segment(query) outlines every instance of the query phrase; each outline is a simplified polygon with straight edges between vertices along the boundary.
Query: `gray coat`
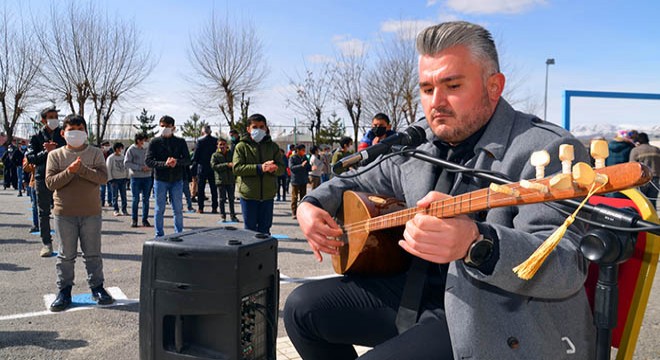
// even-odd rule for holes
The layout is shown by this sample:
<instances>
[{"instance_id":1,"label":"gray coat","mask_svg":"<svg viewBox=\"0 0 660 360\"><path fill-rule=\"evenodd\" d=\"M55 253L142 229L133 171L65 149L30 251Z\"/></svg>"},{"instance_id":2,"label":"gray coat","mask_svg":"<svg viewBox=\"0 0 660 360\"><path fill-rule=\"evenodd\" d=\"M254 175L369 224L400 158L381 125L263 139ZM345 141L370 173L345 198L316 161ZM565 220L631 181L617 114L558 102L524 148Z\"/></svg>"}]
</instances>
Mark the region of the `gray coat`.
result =
<instances>
[{"instance_id":1,"label":"gray coat","mask_svg":"<svg viewBox=\"0 0 660 360\"><path fill-rule=\"evenodd\" d=\"M466 266L462 260L452 262L449 267L445 291L445 308L455 359L592 359L595 352L595 329L583 286L587 272L587 263L577 249L582 229L575 224L571 226L557 248L548 258L534 278L528 281L521 280L511 270L526 259L564 220L565 216L543 204L489 209L485 221L494 228L499 239L500 257L491 275L485 275L477 269ZM566 143L574 145L576 161L589 161L585 147L563 129L514 110L505 100L501 99L484 133L475 147L475 155L465 166L502 172L514 180L534 178L536 172L529 162L531 152L546 149L553 160L546 169L546 175L557 173L562 169L557 157L559 145ZM434 188L435 177L432 165L410 157L399 156L389 159L365 174L352 179L334 178L307 195L318 200L330 214L336 214L341 205L341 197L336 195L346 190L355 190L392 196L405 201L410 207ZM459 194L487 186L483 181L458 174L452 193ZM436 139L425 120L414 124L425 127L428 141ZM418 148L438 155L439 151L430 141Z\"/></svg>"}]
</instances>

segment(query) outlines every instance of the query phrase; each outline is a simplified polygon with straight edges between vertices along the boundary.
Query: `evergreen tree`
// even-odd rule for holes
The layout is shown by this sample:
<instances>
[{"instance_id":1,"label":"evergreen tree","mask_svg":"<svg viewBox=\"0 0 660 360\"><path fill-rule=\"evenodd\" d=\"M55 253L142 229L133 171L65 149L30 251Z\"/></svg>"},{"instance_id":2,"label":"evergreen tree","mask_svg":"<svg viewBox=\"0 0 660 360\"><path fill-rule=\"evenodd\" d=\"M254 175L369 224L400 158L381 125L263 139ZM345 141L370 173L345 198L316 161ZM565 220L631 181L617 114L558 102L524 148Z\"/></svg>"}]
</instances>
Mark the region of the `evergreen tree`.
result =
<instances>
[{"instance_id":1,"label":"evergreen tree","mask_svg":"<svg viewBox=\"0 0 660 360\"><path fill-rule=\"evenodd\" d=\"M153 130L159 125L155 123L155 115L148 115L147 109L143 109L140 115L136 117L139 124L132 126L140 133L147 134L148 138L152 138L156 135L156 131Z\"/></svg>"},{"instance_id":2,"label":"evergreen tree","mask_svg":"<svg viewBox=\"0 0 660 360\"><path fill-rule=\"evenodd\" d=\"M327 120L327 124L322 124L320 129L316 135L316 144L330 144L339 143L340 139L344 136L345 132L344 124L342 119L337 116L336 112L333 112Z\"/></svg>"},{"instance_id":3,"label":"evergreen tree","mask_svg":"<svg viewBox=\"0 0 660 360\"><path fill-rule=\"evenodd\" d=\"M249 114L248 114L250 102L249 98L245 99L244 93L241 94L240 109L240 118L236 121L236 125L233 129L238 131L240 135L240 133L244 133L249 125L247 121Z\"/></svg>"},{"instance_id":4,"label":"evergreen tree","mask_svg":"<svg viewBox=\"0 0 660 360\"><path fill-rule=\"evenodd\" d=\"M204 120L200 120L200 115L194 112L187 121L183 123L181 130L181 135L185 138L190 138L195 139L199 138L202 134L202 128L209 124Z\"/></svg>"}]
</instances>

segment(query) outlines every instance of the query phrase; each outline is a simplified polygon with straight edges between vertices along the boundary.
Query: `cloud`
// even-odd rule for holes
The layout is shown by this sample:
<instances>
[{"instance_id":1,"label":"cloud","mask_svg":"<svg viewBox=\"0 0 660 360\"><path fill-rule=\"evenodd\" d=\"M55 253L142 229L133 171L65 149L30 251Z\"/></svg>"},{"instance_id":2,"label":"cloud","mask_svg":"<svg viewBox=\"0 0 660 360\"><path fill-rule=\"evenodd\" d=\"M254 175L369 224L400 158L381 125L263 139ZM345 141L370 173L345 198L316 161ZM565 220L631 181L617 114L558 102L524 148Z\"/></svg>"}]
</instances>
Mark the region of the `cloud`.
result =
<instances>
[{"instance_id":1,"label":"cloud","mask_svg":"<svg viewBox=\"0 0 660 360\"><path fill-rule=\"evenodd\" d=\"M332 41L336 47L340 50L343 55L348 56L359 56L363 55L366 50L367 44L363 41L359 39L349 37L348 35L335 35L332 39Z\"/></svg>"},{"instance_id":2,"label":"cloud","mask_svg":"<svg viewBox=\"0 0 660 360\"><path fill-rule=\"evenodd\" d=\"M306 56L306 60L311 63L322 63L320 64L332 62L334 60L330 57L322 54L314 54Z\"/></svg>"},{"instance_id":3,"label":"cloud","mask_svg":"<svg viewBox=\"0 0 660 360\"><path fill-rule=\"evenodd\" d=\"M387 20L381 24L381 31L388 33L394 33L399 35L406 39L414 39L419 32L425 28L436 24L437 22L432 21L428 20Z\"/></svg>"},{"instance_id":4,"label":"cloud","mask_svg":"<svg viewBox=\"0 0 660 360\"><path fill-rule=\"evenodd\" d=\"M462 19L458 16L454 14L441 14L439 17L439 22L449 22L461 20Z\"/></svg>"},{"instance_id":5,"label":"cloud","mask_svg":"<svg viewBox=\"0 0 660 360\"><path fill-rule=\"evenodd\" d=\"M429 7L434 5L439 1L437 0L427 0L427 2L426 6Z\"/></svg>"},{"instance_id":6,"label":"cloud","mask_svg":"<svg viewBox=\"0 0 660 360\"><path fill-rule=\"evenodd\" d=\"M449 8L460 13L475 14L491 14L500 13L513 14L525 12L537 5L542 5L546 4L546 0L490 0L486 1L480 0L448 0L446 5Z\"/></svg>"}]
</instances>

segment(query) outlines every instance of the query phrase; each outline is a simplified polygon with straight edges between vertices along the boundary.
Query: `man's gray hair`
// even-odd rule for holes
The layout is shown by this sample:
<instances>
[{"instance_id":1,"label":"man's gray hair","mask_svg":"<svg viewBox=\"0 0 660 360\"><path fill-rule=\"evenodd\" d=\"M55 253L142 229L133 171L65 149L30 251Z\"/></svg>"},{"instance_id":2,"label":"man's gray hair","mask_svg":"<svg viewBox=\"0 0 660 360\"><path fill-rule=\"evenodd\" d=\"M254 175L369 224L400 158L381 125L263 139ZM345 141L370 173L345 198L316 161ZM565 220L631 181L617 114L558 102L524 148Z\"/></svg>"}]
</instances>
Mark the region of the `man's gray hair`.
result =
<instances>
[{"instance_id":1,"label":"man's gray hair","mask_svg":"<svg viewBox=\"0 0 660 360\"><path fill-rule=\"evenodd\" d=\"M489 75L500 72L498 56L495 44L489 31L478 25L463 21L457 21L453 22L447 22L428 27L418 34L416 44L417 49L420 55L428 55L432 56L444 50L452 47L461 45L467 47L476 60L483 61L488 73L483 75Z\"/></svg>"},{"instance_id":2,"label":"man's gray hair","mask_svg":"<svg viewBox=\"0 0 660 360\"><path fill-rule=\"evenodd\" d=\"M212 133L211 126L209 125L204 125L202 130L204 134L210 135Z\"/></svg>"}]
</instances>

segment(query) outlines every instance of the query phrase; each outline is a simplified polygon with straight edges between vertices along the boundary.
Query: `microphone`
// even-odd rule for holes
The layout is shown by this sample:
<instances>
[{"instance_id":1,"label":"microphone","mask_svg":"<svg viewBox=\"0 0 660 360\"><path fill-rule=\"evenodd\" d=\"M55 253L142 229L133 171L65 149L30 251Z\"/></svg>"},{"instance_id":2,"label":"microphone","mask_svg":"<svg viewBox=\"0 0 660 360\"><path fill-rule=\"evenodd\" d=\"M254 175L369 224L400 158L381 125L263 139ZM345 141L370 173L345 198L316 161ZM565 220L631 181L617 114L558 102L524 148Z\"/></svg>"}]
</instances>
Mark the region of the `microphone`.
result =
<instances>
[{"instance_id":1,"label":"microphone","mask_svg":"<svg viewBox=\"0 0 660 360\"><path fill-rule=\"evenodd\" d=\"M392 146L400 145L407 146L416 147L427 141L426 140L426 131L421 127L413 125L406 128L404 132L398 132L363 150L349 156L341 159L336 163L334 164L332 169L335 173L340 169L349 167L364 160L373 159L383 154L390 152Z\"/></svg>"}]
</instances>

